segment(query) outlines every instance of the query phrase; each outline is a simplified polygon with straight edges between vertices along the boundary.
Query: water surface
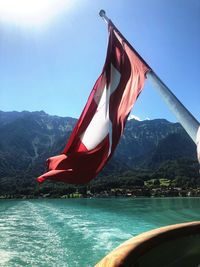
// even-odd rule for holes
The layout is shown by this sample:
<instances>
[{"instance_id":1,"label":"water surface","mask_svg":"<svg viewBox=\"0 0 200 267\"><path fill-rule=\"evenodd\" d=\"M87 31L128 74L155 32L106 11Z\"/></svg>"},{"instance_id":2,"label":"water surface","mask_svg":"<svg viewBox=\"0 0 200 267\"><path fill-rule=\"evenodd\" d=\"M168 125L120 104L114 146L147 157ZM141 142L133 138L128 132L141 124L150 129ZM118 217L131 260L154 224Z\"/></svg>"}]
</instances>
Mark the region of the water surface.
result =
<instances>
[{"instance_id":1,"label":"water surface","mask_svg":"<svg viewBox=\"0 0 200 267\"><path fill-rule=\"evenodd\" d=\"M171 224L191 221L200 220L200 198L175 198L145 199L109 198L107 199L60 199L48 200L44 199L38 200L0 200L0 266L11 267L25 266L54 267L91 267L110 251L124 241L140 233L154 228Z\"/></svg>"}]
</instances>

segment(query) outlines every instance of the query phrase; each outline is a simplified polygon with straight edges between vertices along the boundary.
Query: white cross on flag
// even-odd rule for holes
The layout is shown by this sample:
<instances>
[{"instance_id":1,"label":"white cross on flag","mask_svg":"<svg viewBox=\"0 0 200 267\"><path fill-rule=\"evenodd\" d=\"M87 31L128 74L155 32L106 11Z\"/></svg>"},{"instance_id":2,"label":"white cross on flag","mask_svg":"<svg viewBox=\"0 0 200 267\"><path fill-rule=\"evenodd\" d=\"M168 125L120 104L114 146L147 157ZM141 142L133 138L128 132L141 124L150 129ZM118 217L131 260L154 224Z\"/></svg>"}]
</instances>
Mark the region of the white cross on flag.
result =
<instances>
[{"instance_id":1,"label":"white cross on flag","mask_svg":"<svg viewBox=\"0 0 200 267\"><path fill-rule=\"evenodd\" d=\"M47 162L48 171L36 179L41 182L47 179L76 184L87 183L97 175L102 169L106 163L112 156L121 136L122 136L127 118L133 106L143 87L145 79L145 73L150 70L149 66L145 63L131 46L111 22L109 22L109 40L106 61L102 73L96 82L83 111L76 125L62 154L48 159Z\"/></svg>"}]
</instances>

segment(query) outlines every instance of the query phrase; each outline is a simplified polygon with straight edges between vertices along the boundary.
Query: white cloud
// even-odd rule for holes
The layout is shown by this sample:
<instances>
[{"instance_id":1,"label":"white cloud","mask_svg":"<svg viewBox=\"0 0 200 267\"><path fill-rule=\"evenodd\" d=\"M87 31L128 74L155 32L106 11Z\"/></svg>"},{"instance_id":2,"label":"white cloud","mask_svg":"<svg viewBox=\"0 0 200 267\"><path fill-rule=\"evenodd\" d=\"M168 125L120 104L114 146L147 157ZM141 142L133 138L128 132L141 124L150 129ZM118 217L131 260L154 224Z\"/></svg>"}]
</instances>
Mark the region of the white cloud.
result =
<instances>
[{"instance_id":1,"label":"white cloud","mask_svg":"<svg viewBox=\"0 0 200 267\"><path fill-rule=\"evenodd\" d=\"M140 121L142 120L138 117L132 114L130 114L128 118L128 120L134 119L138 121Z\"/></svg>"},{"instance_id":2,"label":"white cloud","mask_svg":"<svg viewBox=\"0 0 200 267\"><path fill-rule=\"evenodd\" d=\"M130 114L128 118L128 120L134 119L138 121L151 120L149 117L147 117L144 119L142 119L137 116L133 114Z\"/></svg>"}]
</instances>

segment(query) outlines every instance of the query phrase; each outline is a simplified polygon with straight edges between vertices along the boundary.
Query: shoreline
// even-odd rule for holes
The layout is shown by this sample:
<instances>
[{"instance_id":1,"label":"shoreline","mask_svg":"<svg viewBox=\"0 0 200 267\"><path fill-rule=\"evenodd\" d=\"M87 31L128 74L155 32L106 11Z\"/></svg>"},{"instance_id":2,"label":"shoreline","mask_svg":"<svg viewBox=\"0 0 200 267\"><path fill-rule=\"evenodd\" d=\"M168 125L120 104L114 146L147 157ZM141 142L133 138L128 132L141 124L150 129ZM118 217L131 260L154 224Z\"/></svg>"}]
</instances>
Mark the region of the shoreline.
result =
<instances>
[{"instance_id":1,"label":"shoreline","mask_svg":"<svg viewBox=\"0 0 200 267\"><path fill-rule=\"evenodd\" d=\"M70 192L66 190L61 192L57 191L45 192L36 191L30 192L20 192L16 193L14 192L0 193L0 199L39 199L43 198L48 199L64 199L87 198L168 198L166 197L175 198L186 197L190 198L194 197L195 198L200 197L200 187L193 188L169 187L138 187L140 186L132 188L115 188L107 189L100 191L89 189L82 191L77 188Z\"/></svg>"},{"instance_id":2,"label":"shoreline","mask_svg":"<svg viewBox=\"0 0 200 267\"><path fill-rule=\"evenodd\" d=\"M131 196L98 196L88 197L84 196L76 197L56 196L48 196L50 197L43 196L39 196L37 197L29 195L27 196L0 196L0 201L3 200L30 200L49 199L60 199L64 200L69 199L112 199L135 199L182 199L200 199L200 196L133 196L135 197Z\"/></svg>"}]
</instances>

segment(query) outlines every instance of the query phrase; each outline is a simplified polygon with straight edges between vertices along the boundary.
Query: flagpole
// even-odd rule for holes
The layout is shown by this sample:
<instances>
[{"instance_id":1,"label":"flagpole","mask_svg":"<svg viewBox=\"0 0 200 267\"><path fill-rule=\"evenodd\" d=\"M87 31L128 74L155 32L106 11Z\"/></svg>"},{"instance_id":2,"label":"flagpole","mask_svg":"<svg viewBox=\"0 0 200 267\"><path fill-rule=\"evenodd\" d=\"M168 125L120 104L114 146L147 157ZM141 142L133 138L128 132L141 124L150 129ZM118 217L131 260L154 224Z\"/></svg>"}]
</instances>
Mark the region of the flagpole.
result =
<instances>
[{"instance_id":1,"label":"flagpole","mask_svg":"<svg viewBox=\"0 0 200 267\"><path fill-rule=\"evenodd\" d=\"M195 143L197 142L197 133L200 126L199 122L197 120L185 107L171 91L162 81L151 69L150 71L148 71L146 75L149 81L150 80L151 81L154 86L154 87L159 93L172 112L173 112L177 119Z\"/></svg>"},{"instance_id":2,"label":"flagpole","mask_svg":"<svg viewBox=\"0 0 200 267\"><path fill-rule=\"evenodd\" d=\"M99 14L106 23L108 24L110 20L109 19L107 16L105 11L104 10L100 10Z\"/></svg>"},{"instance_id":3,"label":"flagpole","mask_svg":"<svg viewBox=\"0 0 200 267\"><path fill-rule=\"evenodd\" d=\"M196 118L190 113L178 99L171 91L162 81L154 72L155 71L151 70L146 73L146 77L149 79L160 94L171 111L173 112L177 119L189 135L194 142L197 143L197 133L200 128L200 125ZM99 13L99 14L107 24L111 21L110 20L106 15L106 12L102 9ZM146 65L147 65L145 61L142 59L140 55L139 56ZM134 52L138 54L136 50L133 48Z\"/></svg>"}]
</instances>

